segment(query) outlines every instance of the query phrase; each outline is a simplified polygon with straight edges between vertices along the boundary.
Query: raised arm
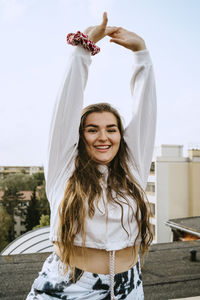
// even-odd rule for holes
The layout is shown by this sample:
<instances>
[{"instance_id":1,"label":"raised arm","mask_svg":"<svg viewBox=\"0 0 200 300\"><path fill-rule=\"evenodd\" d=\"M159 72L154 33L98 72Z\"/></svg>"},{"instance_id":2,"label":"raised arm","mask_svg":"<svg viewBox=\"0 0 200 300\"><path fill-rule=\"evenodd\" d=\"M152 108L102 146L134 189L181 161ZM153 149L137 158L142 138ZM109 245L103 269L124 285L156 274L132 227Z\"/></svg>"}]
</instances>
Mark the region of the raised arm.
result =
<instances>
[{"instance_id":1,"label":"raised arm","mask_svg":"<svg viewBox=\"0 0 200 300\"><path fill-rule=\"evenodd\" d=\"M149 54L147 50L142 50L144 51L135 52L134 56L134 60L133 75L131 81L131 91L133 102L133 109L132 107L133 114L132 119L126 129L125 134L125 139L127 144L129 148L130 154L137 167L136 171L138 171L140 178L140 183L145 190L150 168L153 154L155 138L156 120L156 97L154 77L151 61Z\"/></svg>"},{"instance_id":2,"label":"raised arm","mask_svg":"<svg viewBox=\"0 0 200 300\"><path fill-rule=\"evenodd\" d=\"M130 32L120 27L119 30L111 35L111 42L114 42L133 51L134 58L133 73L131 81L131 91L133 103L132 106L132 119L125 131L125 140L128 146L131 160L137 165L132 164L133 170L143 189L145 189L149 173L153 153L155 137L156 119L156 97L154 77L152 65L148 50L146 48L144 40L133 32Z\"/></svg>"},{"instance_id":3,"label":"raised arm","mask_svg":"<svg viewBox=\"0 0 200 300\"><path fill-rule=\"evenodd\" d=\"M66 176L69 165L72 161L76 152L79 138L79 128L84 96L84 90L87 82L89 66L91 62L91 56L89 51L79 46L77 46L74 51L69 60L65 77L60 89L54 108L50 128L48 150L45 166L46 191L49 201L51 201L51 193L54 187L56 180L63 179L63 174L65 174ZM107 27L107 16L104 12L102 23L99 25L90 27L85 30L85 34L87 34L90 40L96 43L108 34L113 32L117 29L113 27L111 28Z\"/></svg>"},{"instance_id":4,"label":"raised arm","mask_svg":"<svg viewBox=\"0 0 200 300\"><path fill-rule=\"evenodd\" d=\"M76 150L79 137L79 133L78 131L83 103L84 89L85 88L88 76L88 69L91 62L90 52L80 47L76 47L68 62L68 64L65 77L60 89L53 111L49 135L49 140L47 158L45 168L46 190L48 198L49 200L49 194L53 187L56 179L63 175L62 174L65 168L67 168L71 158Z\"/></svg>"}]
</instances>

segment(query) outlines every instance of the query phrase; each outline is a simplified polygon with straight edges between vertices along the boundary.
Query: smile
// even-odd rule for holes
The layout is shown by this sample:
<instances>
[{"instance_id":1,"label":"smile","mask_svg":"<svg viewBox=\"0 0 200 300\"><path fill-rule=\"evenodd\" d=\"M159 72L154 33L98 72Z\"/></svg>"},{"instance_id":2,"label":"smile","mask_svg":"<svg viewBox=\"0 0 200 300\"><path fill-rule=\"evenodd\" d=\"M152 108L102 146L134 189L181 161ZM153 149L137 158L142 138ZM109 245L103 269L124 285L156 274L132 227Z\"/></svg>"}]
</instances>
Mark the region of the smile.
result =
<instances>
[{"instance_id":1,"label":"smile","mask_svg":"<svg viewBox=\"0 0 200 300\"><path fill-rule=\"evenodd\" d=\"M94 148L98 151L103 152L108 150L109 148L110 150L111 145L100 145L98 146L94 146Z\"/></svg>"}]
</instances>

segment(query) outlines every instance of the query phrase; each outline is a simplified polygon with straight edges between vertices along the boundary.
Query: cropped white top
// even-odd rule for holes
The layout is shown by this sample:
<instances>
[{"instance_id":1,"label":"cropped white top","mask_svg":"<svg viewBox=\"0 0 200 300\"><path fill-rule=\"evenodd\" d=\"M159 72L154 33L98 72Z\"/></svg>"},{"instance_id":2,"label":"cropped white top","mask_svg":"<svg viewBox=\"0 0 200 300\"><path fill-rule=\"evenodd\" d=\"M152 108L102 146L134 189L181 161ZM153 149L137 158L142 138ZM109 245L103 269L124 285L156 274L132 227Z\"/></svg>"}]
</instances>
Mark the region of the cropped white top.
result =
<instances>
[{"instance_id":1,"label":"cropped white top","mask_svg":"<svg viewBox=\"0 0 200 300\"><path fill-rule=\"evenodd\" d=\"M54 109L51 124L47 157L45 165L46 192L50 205L51 212L50 227L50 238L51 242L60 240L57 232L58 226L58 208L63 196L67 181L74 171L79 135L79 126L80 122L84 96L84 90L87 81L89 65L91 64L91 56L89 51L77 46L74 50L69 60L66 75L62 84ZM124 137L128 146L129 154L129 166L132 174L139 184L145 189L151 163L154 144L156 121L156 101L155 86L152 65L148 50L133 52L134 63L133 66L133 73L131 81L131 90L133 102L133 116L131 121L125 131ZM132 211L127 205L123 205L124 213L123 220L123 224L129 234L126 233L121 224L121 209L118 204L110 203L106 203L108 217L106 223L106 213L104 204L106 201L106 181L108 171L106 165L99 165L100 170L104 175L104 179L101 183L102 187L102 199L100 199L93 218L87 217L85 226L86 230L86 247L104 249L108 251L115 250L119 250L133 245L138 233L138 227ZM82 241L81 234L78 234L75 239L74 244L78 246L82 246ZM142 239L139 237L135 243L139 243ZM131 201L135 210L134 200Z\"/></svg>"}]
</instances>

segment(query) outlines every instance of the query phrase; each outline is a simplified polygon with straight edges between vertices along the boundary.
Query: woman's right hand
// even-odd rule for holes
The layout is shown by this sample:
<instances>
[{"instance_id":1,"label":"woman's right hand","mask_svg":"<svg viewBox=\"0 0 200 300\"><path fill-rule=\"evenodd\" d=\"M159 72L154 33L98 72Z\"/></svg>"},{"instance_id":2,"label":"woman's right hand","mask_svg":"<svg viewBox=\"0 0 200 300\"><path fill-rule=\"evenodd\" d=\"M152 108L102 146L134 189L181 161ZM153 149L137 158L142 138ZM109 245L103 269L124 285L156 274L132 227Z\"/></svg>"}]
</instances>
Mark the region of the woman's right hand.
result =
<instances>
[{"instance_id":1,"label":"woman's right hand","mask_svg":"<svg viewBox=\"0 0 200 300\"><path fill-rule=\"evenodd\" d=\"M138 51L146 49L146 46L144 40L139 36L135 33L127 30L123 28L119 27L116 31L108 35L111 37L110 43L111 42L113 42L122 46L133 51Z\"/></svg>"},{"instance_id":2,"label":"woman's right hand","mask_svg":"<svg viewBox=\"0 0 200 300\"><path fill-rule=\"evenodd\" d=\"M111 35L112 34L116 31L117 31L118 27L107 27L108 20L106 11L105 13L104 11L102 23L99 25L95 26L91 26L87 28L84 32L84 33L88 35L89 40L94 41L92 42L96 43L107 35Z\"/></svg>"}]
</instances>

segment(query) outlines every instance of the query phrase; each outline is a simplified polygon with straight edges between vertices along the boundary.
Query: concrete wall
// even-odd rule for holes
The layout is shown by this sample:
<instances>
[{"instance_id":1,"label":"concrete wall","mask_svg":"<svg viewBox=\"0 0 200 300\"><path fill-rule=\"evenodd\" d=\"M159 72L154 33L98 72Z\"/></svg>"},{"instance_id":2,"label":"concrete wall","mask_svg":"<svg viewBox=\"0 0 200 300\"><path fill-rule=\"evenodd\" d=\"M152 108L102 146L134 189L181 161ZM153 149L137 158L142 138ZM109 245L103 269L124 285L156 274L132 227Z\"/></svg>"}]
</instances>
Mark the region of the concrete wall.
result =
<instances>
[{"instance_id":1,"label":"concrete wall","mask_svg":"<svg viewBox=\"0 0 200 300\"><path fill-rule=\"evenodd\" d=\"M179 163L171 163L168 165L169 171L169 219L187 217L189 216L189 188L188 167L188 162L183 162Z\"/></svg>"},{"instance_id":2,"label":"concrete wall","mask_svg":"<svg viewBox=\"0 0 200 300\"><path fill-rule=\"evenodd\" d=\"M157 162L156 165L156 197L157 201L156 210L156 242L159 243L167 242L165 241L170 239L171 234L169 229L165 226L164 222L168 220L169 212L169 171L168 164L165 162Z\"/></svg>"},{"instance_id":3,"label":"concrete wall","mask_svg":"<svg viewBox=\"0 0 200 300\"><path fill-rule=\"evenodd\" d=\"M189 208L189 212L190 216L199 216L200 214L200 162L195 162L191 161L189 164L189 181L190 195Z\"/></svg>"}]
</instances>

